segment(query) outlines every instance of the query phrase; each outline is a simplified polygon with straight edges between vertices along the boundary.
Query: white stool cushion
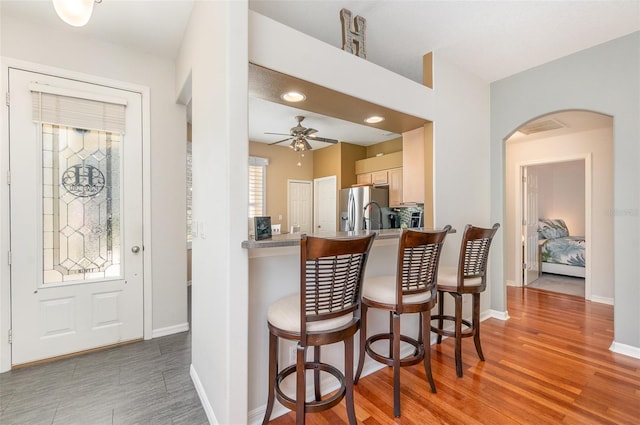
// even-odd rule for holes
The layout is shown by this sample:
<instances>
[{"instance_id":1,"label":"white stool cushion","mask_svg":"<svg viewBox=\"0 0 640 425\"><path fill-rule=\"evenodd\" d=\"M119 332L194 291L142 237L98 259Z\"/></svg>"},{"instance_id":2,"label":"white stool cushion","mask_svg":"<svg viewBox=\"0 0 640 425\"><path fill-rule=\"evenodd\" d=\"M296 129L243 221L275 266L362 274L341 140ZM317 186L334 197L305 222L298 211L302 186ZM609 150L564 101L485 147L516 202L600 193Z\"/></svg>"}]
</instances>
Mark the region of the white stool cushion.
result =
<instances>
[{"instance_id":1,"label":"white stool cushion","mask_svg":"<svg viewBox=\"0 0 640 425\"><path fill-rule=\"evenodd\" d=\"M445 286L457 286L457 274L458 270L457 267L440 267L438 271L438 277L437 284ZM482 282L482 277L474 277L472 278L467 278L463 281L465 286L479 286Z\"/></svg>"},{"instance_id":2,"label":"white stool cushion","mask_svg":"<svg viewBox=\"0 0 640 425\"><path fill-rule=\"evenodd\" d=\"M293 294L282 298L271 304L268 309L267 318L270 324L282 330L293 332L300 332L300 294ZM336 329L348 324L353 320L353 312L336 318L325 320L307 323L307 331L324 331Z\"/></svg>"},{"instance_id":3,"label":"white stool cushion","mask_svg":"<svg viewBox=\"0 0 640 425\"><path fill-rule=\"evenodd\" d=\"M372 301L388 304L396 304L396 275L391 276L379 276L367 278L364 280L363 287L363 297ZM404 304L418 304L426 302L431 299L431 291L421 293L402 296Z\"/></svg>"}]
</instances>

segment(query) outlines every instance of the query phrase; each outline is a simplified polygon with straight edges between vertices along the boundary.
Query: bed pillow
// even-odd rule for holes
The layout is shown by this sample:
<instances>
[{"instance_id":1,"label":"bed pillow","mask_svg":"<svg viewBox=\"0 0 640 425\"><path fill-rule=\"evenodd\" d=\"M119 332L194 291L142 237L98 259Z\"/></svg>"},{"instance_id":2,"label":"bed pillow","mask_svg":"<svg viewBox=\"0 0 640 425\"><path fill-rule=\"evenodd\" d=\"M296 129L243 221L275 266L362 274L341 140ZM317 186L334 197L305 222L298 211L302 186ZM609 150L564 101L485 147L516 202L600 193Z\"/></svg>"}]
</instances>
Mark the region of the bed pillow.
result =
<instances>
[{"instance_id":1,"label":"bed pillow","mask_svg":"<svg viewBox=\"0 0 640 425\"><path fill-rule=\"evenodd\" d=\"M569 236L569 231L566 224L563 219L540 219L538 222L538 231L539 239L554 239Z\"/></svg>"}]
</instances>

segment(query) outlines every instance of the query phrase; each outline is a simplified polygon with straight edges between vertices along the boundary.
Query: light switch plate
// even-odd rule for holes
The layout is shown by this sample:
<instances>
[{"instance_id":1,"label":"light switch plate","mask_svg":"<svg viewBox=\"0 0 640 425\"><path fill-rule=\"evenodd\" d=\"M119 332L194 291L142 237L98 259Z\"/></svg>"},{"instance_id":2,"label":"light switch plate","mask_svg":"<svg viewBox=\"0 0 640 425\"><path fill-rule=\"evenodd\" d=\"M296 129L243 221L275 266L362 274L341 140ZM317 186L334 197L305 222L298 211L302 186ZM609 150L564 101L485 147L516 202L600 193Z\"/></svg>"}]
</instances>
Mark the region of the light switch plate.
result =
<instances>
[{"instance_id":1,"label":"light switch plate","mask_svg":"<svg viewBox=\"0 0 640 425\"><path fill-rule=\"evenodd\" d=\"M206 235L205 222L200 222L199 225L199 231L201 239L206 239Z\"/></svg>"}]
</instances>

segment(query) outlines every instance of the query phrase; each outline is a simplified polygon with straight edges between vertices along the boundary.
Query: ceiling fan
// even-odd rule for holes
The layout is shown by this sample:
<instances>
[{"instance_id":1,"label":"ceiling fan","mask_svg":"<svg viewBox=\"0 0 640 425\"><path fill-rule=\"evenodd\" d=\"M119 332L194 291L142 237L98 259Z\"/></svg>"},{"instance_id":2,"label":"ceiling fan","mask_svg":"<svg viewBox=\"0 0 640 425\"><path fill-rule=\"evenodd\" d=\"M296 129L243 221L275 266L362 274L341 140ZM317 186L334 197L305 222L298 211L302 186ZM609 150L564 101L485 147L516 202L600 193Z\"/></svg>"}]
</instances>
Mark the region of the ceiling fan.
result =
<instances>
[{"instance_id":1,"label":"ceiling fan","mask_svg":"<svg viewBox=\"0 0 640 425\"><path fill-rule=\"evenodd\" d=\"M311 150L312 147L307 140L311 140L334 144L338 143L338 140L325 138L313 135L319 130L311 128L304 128L301 124L305 117L303 116L296 116L297 125L291 128L287 138L268 144L273 145L287 141L292 140L291 144L288 146L296 152L300 151ZM267 132L264 134L287 135L283 133L271 133Z\"/></svg>"}]
</instances>

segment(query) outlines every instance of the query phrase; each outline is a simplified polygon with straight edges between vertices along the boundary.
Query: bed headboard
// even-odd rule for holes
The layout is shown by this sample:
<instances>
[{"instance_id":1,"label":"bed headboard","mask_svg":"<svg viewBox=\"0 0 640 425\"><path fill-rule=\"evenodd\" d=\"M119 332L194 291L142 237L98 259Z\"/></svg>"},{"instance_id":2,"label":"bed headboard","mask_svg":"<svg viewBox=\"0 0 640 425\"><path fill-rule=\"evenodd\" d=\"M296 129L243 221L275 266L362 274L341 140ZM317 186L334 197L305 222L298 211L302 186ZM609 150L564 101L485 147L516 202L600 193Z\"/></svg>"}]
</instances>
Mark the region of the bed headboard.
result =
<instances>
[{"instance_id":1,"label":"bed headboard","mask_svg":"<svg viewBox=\"0 0 640 425\"><path fill-rule=\"evenodd\" d=\"M569 231L567 226L563 219L548 219L539 219L538 224L538 235L539 239L556 239L556 238L569 236Z\"/></svg>"}]
</instances>

